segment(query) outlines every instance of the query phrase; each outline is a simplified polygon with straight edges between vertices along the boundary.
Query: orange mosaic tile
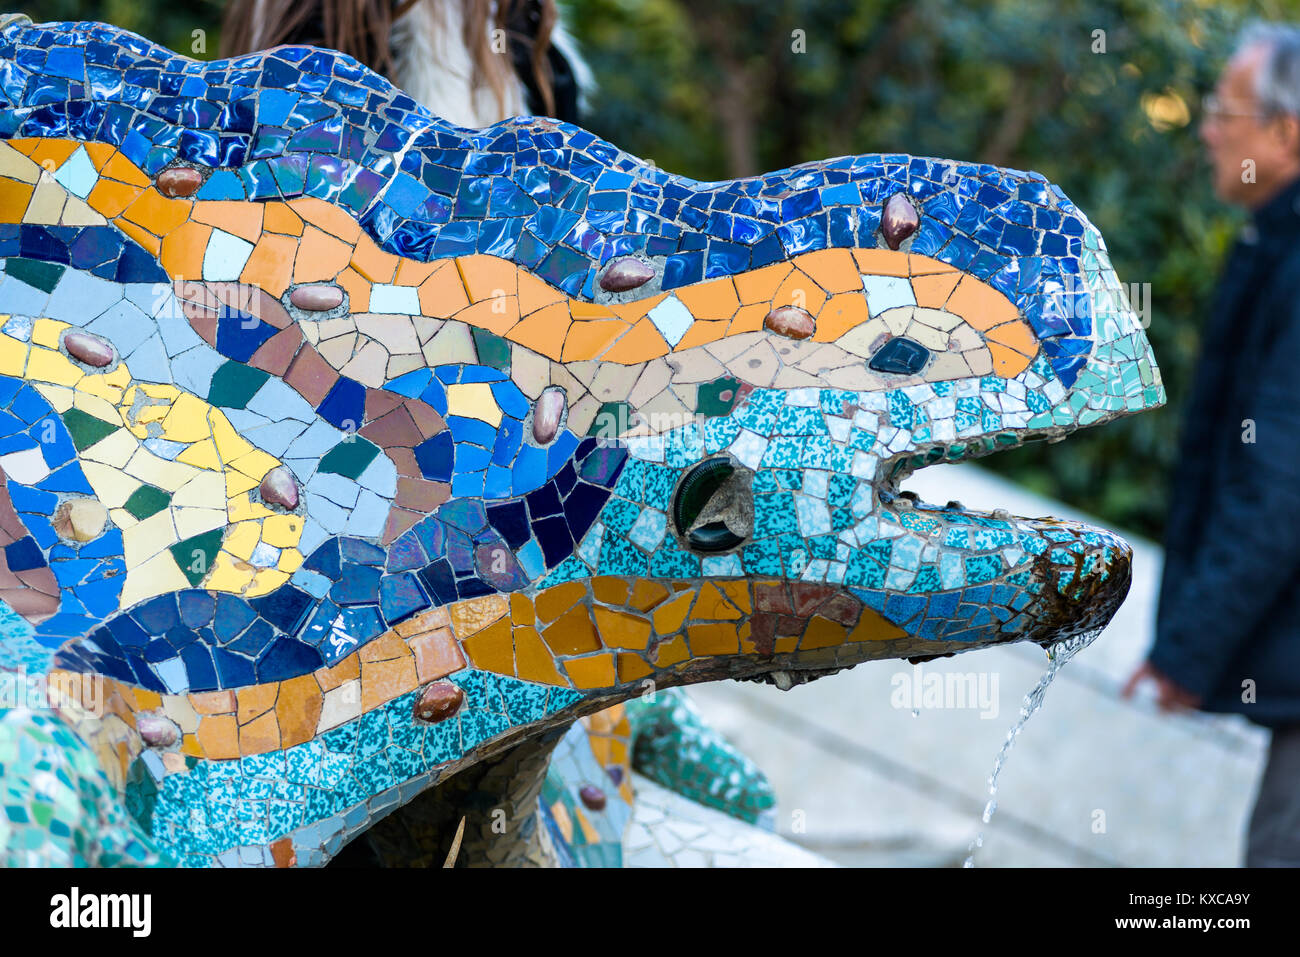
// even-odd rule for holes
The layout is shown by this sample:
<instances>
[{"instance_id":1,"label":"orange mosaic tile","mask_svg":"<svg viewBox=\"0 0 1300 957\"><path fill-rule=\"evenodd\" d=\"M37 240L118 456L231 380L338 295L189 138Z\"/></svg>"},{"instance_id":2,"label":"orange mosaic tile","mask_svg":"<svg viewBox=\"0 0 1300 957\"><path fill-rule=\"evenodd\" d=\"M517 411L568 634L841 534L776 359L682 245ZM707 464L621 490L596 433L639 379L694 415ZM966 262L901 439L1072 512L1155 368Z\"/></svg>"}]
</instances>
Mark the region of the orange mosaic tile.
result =
<instances>
[{"instance_id":1,"label":"orange mosaic tile","mask_svg":"<svg viewBox=\"0 0 1300 957\"><path fill-rule=\"evenodd\" d=\"M740 304L735 285L729 276L681 289L677 294L680 301L689 309L697 324L701 321L718 320L731 320Z\"/></svg>"},{"instance_id":2,"label":"orange mosaic tile","mask_svg":"<svg viewBox=\"0 0 1300 957\"><path fill-rule=\"evenodd\" d=\"M358 652L359 659L362 663L383 661L408 657L411 653L406 642L393 630L384 633L361 648Z\"/></svg>"},{"instance_id":3,"label":"orange mosaic tile","mask_svg":"<svg viewBox=\"0 0 1300 957\"><path fill-rule=\"evenodd\" d=\"M862 292L862 285L857 265L850 251L846 249L828 249L809 253L799 257L799 268L828 293Z\"/></svg>"},{"instance_id":4,"label":"orange mosaic tile","mask_svg":"<svg viewBox=\"0 0 1300 957\"><path fill-rule=\"evenodd\" d=\"M438 265L418 287L418 298L423 314L430 317L443 319L450 318L469 306L469 300L456 263L444 261Z\"/></svg>"},{"instance_id":5,"label":"orange mosaic tile","mask_svg":"<svg viewBox=\"0 0 1300 957\"><path fill-rule=\"evenodd\" d=\"M627 649L646 649L649 640L651 629L650 623L639 617L605 608L597 607L594 611L596 630L606 647L617 647Z\"/></svg>"},{"instance_id":6,"label":"orange mosaic tile","mask_svg":"<svg viewBox=\"0 0 1300 957\"><path fill-rule=\"evenodd\" d=\"M603 355L610 346L631 327L621 320L589 320L570 325L564 343L561 360L566 362L593 359Z\"/></svg>"},{"instance_id":7,"label":"orange mosaic tile","mask_svg":"<svg viewBox=\"0 0 1300 957\"><path fill-rule=\"evenodd\" d=\"M274 712L268 712L239 726L239 747L241 755L249 755L262 754L279 749L281 745L280 730Z\"/></svg>"},{"instance_id":8,"label":"orange mosaic tile","mask_svg":"<svg viewBox=\"0 0 1300 957\"><path fill-rule=\"evenodd\" d=\"M794 268L778 288L771 301L773 307L792 305L803 309L815 317L826 301L826 294L811 278L799 268Z\"/></svg>"},{"instance_id":9,"label":"orange mosaic tile","mask_svg":"<svg viewBox=\"0 0 1300 957\"><path fill-rule=\"evenodd\" d=\"M790 275L793 268L790 263L777 263L744 273L733 278L739 301L743 305L760 304L769 304L786 278Z\"/></svg>"},{"instance_id":10,"label":"orange mosaic tile","mask_svg":"<svg viewBox=\"0 0 1300 957\"><path fill-rule=\"evenodd\" d=\"M264 209L264 225L266 232L296 237L301 236L304 228L304 223L302 219L287 203L279 202L267 202ZM386 280L376 278L372 276L372 280L381 282Z\"/></svg>"},{"instance_id":11,"label":"orange mosaic tile","mask_svg":"<svg viewBox=\"0 0 1300 957\"><path fill-rule=\"evenodd\" d=\"M1016 319L1018 315L1013 305L1000 293L968 275L964 275L949 298L946 306L947 310L962 316L976 329L983 332L1003 323Z\"/></svg>"},{"instance_id":12,"label":"orange mosaic tile","mask_svg":"<svg viewBox=\"0 0 1300 957\"><path fill-rule=\"evenodd\" d=\"M458 602L452 606L449 613L451 626L457 637L462 640L477 633L490 624L497 621L508 614L509 606L507 599L499 595L490 595Z\"/></svg>"},{"instance_id":13,"label":"orange mosaic tile","mask_svg":"<svg viewBox=\"0 0 1300 957\"><path fill-rule=\"evenodd\" d=\"M614 655L608 652L585 657L565 659L561 664L576 689L591 689L611 687L617 684L617 680Z\"/></svg>"},{"instance_id":14,"label":"orange mosaic tile","mask_svg":"<svg viewBox=\"0 0 1300 957\"><path fill-rule=\"evenodd\" d=\"M607 604L620 605L625 603L628 598L628 585L626 581L620 578L605 576L599 576L591 579L592 593L597 600Z\"/></svg>"},{"instance_id":15,"label":"orange mosaic tile","mask_svg":"<svg viewBox=\"0 0 1300 957\"><path fill-rule=\"evenodd\" d=\"M647 318L637 321L602 357L603 361L629 365L647 361L666 355L671 351L667 343L652 321Z\"/></svg>"},{"instance_id":16,"label":"orange mosaic tile","mask_svg":"<svg viewBox=\"0 0 1300 957\"><path fill-rule=\"evenodd\" d=\"M220 691L195 693L190 696L191 703L197 713L201 715L234 714L236 710L236 695L234 690L228 689ZM161 701L156 705L150 705L137 702L137 710L143 710L161 705Z\"/></svg>"},{"instance_id":17,"label":"orange mosaic tile","mask_svg":"<svg viewBox=\"0 0 1300 957\"><path fill-rule=\"evenodd\" d=\"M630 598L627 603L637 611L645 612L654 607L668 597L670 592L664 585L644 578L639 578L634 581Z\"/></svg>"},{"instance_id":18,"label":"orange mosaic tile","mask_svg":"<svg viewBox=\"0 0 1300 957\"><path fill-rule=\"evenodd\" d=\"M238 729L235 717L231 715L214 715L201 718L196 739L204 757L215 760L234 759L240 756Z\"/></svg>"},{"instance_id":19,"label":"orange mosaic tile","mask_svg":"<svg viewBox=\"0 0 1300 957\"><path fill-rule=\"evenodd\" d=\"M735 627L717 623L704 623L687 625L687 639L691 654L694 657L739 653L739 639Z\"/></svg>"},{"instance_id":20,"label":"orange mosaic tile","mask_svg":"<svg viewBox=\"0 0 1300 957\"><path fill-rule=\"evenodd\" d=\"M617 657L617 667L619 682L624 683L636 682L653 674L655 669L639 656L627 653L619 653Z\"/></svg>"},{"instance_id":21,"label":"orange mosaic tile","mask_svg":"<svg viewBox=\"0 0 1300 957\"><path fill-rule=\"evenodd\" d=\"M990 343L998 343L1016 351L1028 358L1032 358L1037 353L1037 342L1032 332L1026 323L1017 319L991 329L985 336Z\"/></svg>"},{"instance_id":22,"label":"orange mosaic tile","mask_svg":"<svg viewBox=\"0 0 1300 957\"><path fill-rule=\"evenodd\" d=\"M417 680L422 683L446 676L465 667L465 658L450 632L444 629L440 629L424 634L418 635L410 639L410 647L415 656Z\"/></svg>"},{"instance_id":23,"label":"orange mosaic tile","mask_svg":"<svg viewBox=\"0 0 1300 957\"><path fill-rule=\"evenodd\" d=\"M265 207L260 204L229 201L211 201L192 203L185 200L166 200L182 207L191 221L207 224L255 244L260 240L263 229Z\"/></svg>"},{"instance_id":24,"label":"orange mosaic tile","mask_svg":"<svg viewBox=\"0 0 1300 957\"><path fill-rule=\"evenodd\" d=\"M911 273L908 254L880 249L855 249L851 252L861 274L884 276L909 277Z\"/></svg>"},{"instance_id":25,"label":"orange mosaic tile","mask_svg":"<svg viewBox=\"0 0 1300 957\"><path fill-rule=\"evenodd\" d=\"M474 633L469 637L461 640L466 655L475 667L500 674L515 675L514 645L511 626L508 620L501 620Z\"/></svg>"},{"instance_id":26,"label":"orange mosaic tile","mask_svg":"<svg viewBox=\"0 0 1300 957\"><path fill-rule=\"evenodd\" d=\"M799 644L799 649L808 649L829 647L841 645L845 642L847 635L845 627L820 616L814 616L808 625Z\"/></svg>"},{"instance_id":27,"label":"orange mosaic tile","mask_svg":"<svg viewBox=\"0 0 1300 957\"><path fill-rule=\"evenodd\" d=\"M514 629L513 636L517 674L519 678L551 685L567 686L568 682L558 671L553 654L543 641L541 635L532 626L521 626Z\"/></svg>"},{"instance_id":28,"label":"orange mosaic tile","mask_svg":"<svg viewBox=\"0 0 1300 957\"><path fill-rule=\"evenodd\" d=\"M318 684L312 674L282 682L275 709L275 716L281 737L282 747L290 747L313 740L321 714L321 697Z\"/></svg>"},{"instance_id":29,"label":"orange mosaic tile","mask_svg":"<svg viewBox=\"0 0 1300 957\"><path fill-rule=\"evenodd\" d=\"M274 706L279 692L279 684L270 684L266 685L253 685L240 688L237 692L238 709L237 718L239 724L243 725L271 710Z\"/></svg>"},{"instance_id":30,"label":"orange mosaic tile","mask_svg":"<svg viewBox=\"0 0 1300 957\"><path fill-rule=\"evenodd\" d=\"M944 273L916 276L911 280L917 305L928 308L943 309L963 275L954 271Z\"/></svg>"},{"instance_id":31,"label":"orange mosaic tile","mask_svg":"<svg viewBox=\"0 0 1300 957\"><path fill-rule=\"evenodd\" d=\"M304 229L293 265L293 283L329 282L335 279L351 260L352 248L342 240L312 225L307 225Z\"/></svg>"},{"instance_id":32,"label":"orange mosaic tile","mask_svg":"<svg viewBox=\"0 0 1300 957\"><path fill-rule=\"evenodd\" d=\"M160 238L190 220L201 221L193 213L194 204L190 201L164 198L154 187L140 192L136 198L120 214L120 225L124 228L133 226L150 235Z\"/></svg>"},{"instance_id":33,"label":"orange mosaic tile","mask_svg":"<svg viewBox=\"0 0 1300 957\"><path fill-rule=\"evenodd\" d=\"M601 642L585 605L575 605L542 630L542 637L553 653L558 656L580 654L597 650L601 647Z\"/></svg>"},{"instance_id":34,"label":"orange mosaic tile","mask_svg":"<svg viewBox=\"0 0 1300 957\"><path fill-rule=\"evenodd\" d=\"M670 635L676 633L683 625L690 610L695 597L694 593L687 593L679 596L672 601L657 608L653 615L653 621L656 632L661 635Z\"/></svg>"},{"instance_id":35,"label":"orange mosaic tile","mask_svg":"<svg viewBox=\"0 0 1300 957\"><path fill-rule=\"evenodd\" d=\"M114 151L102 165L101 170L103 177L141 190L147 188L152 184L150 178L146 175L120 152Z\"/></svg>"},{"instance_id":36,"label":"orange mosaic tile","mask_svg":"<svg viewBox=\"0 0 1300 957\"><path fill-rule=\"evenodd\" d=\"M21 220L33 195L34 187L9 184L0 194L0 221L7 222L17 222Z\"/></svg>"},{"instance_id":37,"label":"orange mosaic tile","mask_svg":"<svg viewBox=\"0 0 1300 957\"><path fill-rule=\"evenodd\" d=\"M834 342L850 330L867 322L870 318L866 301L860 293L836 294L829 298L816 317L816 328L813 338L815 342Z\"/></svg>"},{"instance_id":38,"label":"orange mosaic tile","mask_svg":"<svg viewBox=\"0 0 1300 957\"><path fill-rule=\"evenodd\" d=\"M726 335L729 324L729 320L717 321L704 321L696 320L679 343L676 351L683 351L720 340Z\"/></svg>"},{"instance_id":39,"label":"orange mosaic tile","mask_svg":"<svg viewBox=\"0 0 1300 957\"><path fill-rule=\"evenodd\" d=\"M407 657L369 662L363 660L361 664L361 709L367 712L415 688L417 684L414 657ZM479 635L484 641L490 640L488 631Z\"/></svg>"},{"instance_id":40,"label":"orange mosaic tile","mask_svg":"<svg viewBox=\"0 0 1300 957\"><path fill-rule=\"evenodd\" d=\"M570 608L585 594L585 589L580 582L570 582L554 586L538 593L534 600L534 605L539 620L544 623L553 621Z\"/></svg>"}]
</instances>

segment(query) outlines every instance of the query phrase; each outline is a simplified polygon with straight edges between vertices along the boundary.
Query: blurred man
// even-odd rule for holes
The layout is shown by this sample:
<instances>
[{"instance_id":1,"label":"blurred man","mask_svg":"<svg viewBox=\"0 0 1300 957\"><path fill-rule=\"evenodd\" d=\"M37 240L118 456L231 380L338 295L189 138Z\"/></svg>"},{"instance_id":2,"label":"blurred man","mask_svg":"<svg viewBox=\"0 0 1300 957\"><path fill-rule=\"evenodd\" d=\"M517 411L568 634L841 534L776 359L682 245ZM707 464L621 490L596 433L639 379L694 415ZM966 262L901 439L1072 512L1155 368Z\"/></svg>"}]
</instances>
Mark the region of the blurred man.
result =
<instances>
[{"instance_id":1,"label":"blurred man","mask_svg":"<svg viewBox=\"0 0 1300 957\"><path fill-rule=\"evenodd\" d=\"M1300 866L1300 27L1259 24L1247 29L1207 103L1201 132L1213 169L1215 191L1222 200L1248 209L1252 217L1230 253L1204 334L1204 348L1183 426L1180 461L1174 471L1155 644L1123 690L1127 697L1143 679L1154 682L1160 708L1239 713L1273 731L1268 761L1249 826L1246 859L1247 866Z\"/></svg>"}]
</instances>

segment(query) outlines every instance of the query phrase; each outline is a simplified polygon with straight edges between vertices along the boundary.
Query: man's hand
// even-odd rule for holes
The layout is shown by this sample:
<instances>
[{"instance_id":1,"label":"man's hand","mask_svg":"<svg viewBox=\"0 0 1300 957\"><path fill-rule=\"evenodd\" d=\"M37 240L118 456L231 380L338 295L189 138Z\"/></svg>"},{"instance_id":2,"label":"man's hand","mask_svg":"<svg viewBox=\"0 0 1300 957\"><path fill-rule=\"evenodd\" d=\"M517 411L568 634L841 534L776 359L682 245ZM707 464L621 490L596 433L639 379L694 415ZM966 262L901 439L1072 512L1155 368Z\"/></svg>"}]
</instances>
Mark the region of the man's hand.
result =
<instances>
[{"instance_id":1,"label":"man's hand","mask_svg":"<svg viewBox=\"0 0 1300 957\"><path fill-rule=\"evenodd\" d=\"M1200 697L1189 692L1155 669L1149 662L1143 662L1133 673L1125 684L1121 692L1121 698L1130 699L1138 686L1144 679L1153 681L1157 687L1157 704L1162 712L1178 712L1196 709L1201 704Z\"/></svg>"}]
</instances>

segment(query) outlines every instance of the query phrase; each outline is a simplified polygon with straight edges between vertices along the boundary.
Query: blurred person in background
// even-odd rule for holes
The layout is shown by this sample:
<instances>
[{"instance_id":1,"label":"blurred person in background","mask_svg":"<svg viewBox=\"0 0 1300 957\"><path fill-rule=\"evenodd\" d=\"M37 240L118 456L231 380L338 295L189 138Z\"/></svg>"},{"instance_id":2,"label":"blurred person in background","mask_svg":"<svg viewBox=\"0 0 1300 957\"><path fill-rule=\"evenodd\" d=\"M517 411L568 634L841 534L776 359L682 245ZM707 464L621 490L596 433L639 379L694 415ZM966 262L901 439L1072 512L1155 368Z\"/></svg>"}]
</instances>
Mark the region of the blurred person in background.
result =
<instances>
[{"instance_id":1,"label":"blurred person in background","mask_svg":"<svg viewBox=\"0 0 1300 957\"><path fill-rule=\"evenodd\" d=\"M1155 641L1146 661L1132 674L1123 691L1126 698L1144 681L1153 682L1160 709L1237 713L1273 731L1269 752L1247 835L1246 866L1300 866L1300 196L1300 27L1257 23L1246 30L1206 105L1200 134L1212 166L1216 196L1251 213L1228 257L1203 334L1203 350L1183 423L1179 463L1173 472Z\"/></svg>"},{"instance_id":2,"label":"blurred person in background","mask_svg":"<svg viewBox=\"0 0 1300 957\"><path fill-rule=\"evenodd\" d=\"M438 116L461 127L481 128L515 115L543 115L577 124L580 90L590 86L590 74L560 23L556 0L235 0L227 5L222 29L221 56L232 57L287 44L319 46L346 53L387 79Z\"/></svg>"}]
</instances>

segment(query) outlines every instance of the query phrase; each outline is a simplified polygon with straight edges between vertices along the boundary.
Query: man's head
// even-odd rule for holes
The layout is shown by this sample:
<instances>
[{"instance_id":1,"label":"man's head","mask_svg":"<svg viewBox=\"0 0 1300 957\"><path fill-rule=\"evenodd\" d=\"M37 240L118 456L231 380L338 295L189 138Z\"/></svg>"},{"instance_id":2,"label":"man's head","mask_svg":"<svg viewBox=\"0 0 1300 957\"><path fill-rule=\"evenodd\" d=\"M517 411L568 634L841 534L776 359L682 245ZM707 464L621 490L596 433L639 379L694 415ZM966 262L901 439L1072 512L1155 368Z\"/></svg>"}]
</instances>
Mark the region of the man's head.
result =
<instances>
[{"instance_id":1,"label":"man's head","mask_svg":"<svg viewBox=\"0 0 1300 957\"><path fill-rule=\"evenodd\" d=\"M1244 32L1235 53L1221 75L1213 96L1208 98L1201 131L1212 164L1216 194L1225 201L1254 209L1263 205L1287 184L1300 176L1300 27L1262 23L1253 25Z\"/></svg>"}]
</instances>

